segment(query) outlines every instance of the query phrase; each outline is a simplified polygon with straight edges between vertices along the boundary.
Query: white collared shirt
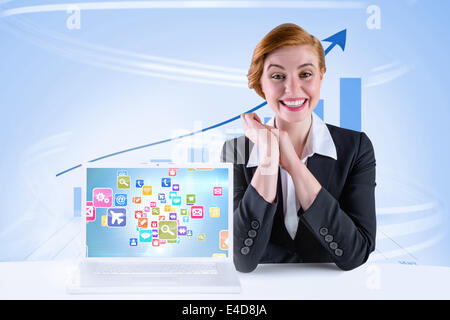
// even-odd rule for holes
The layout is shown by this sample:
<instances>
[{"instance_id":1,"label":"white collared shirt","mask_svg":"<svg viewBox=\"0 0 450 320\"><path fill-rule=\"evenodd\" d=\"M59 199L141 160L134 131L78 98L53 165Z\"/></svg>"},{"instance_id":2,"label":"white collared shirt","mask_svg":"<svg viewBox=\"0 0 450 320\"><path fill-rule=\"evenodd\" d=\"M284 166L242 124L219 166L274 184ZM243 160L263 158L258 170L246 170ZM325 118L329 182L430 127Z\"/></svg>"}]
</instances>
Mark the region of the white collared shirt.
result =
<instances>
[{"instance_id":1,"label":"white collared shirt","mask_svg":"<svg viewBox=\"0 0 450 320\"><path fill-rule=\"evenodd\" d=\"M302 154L301 161L306 164L308 158L316 153L333 158L333 159L337 160L337 155L336 148L328 128L321 118L313 112L312 115L312 124ZM292 239L294 239L297 231L299 218L297 213L300 208L300 203L296 195L294 184L291 176L285 169L280 166L281 184L283 197L284 219L286 228ZM257 145L255 145L250 154L247 167L253 167L258 166L260 161L259 156L259 151ZM273 127L275 118L271 118L266 124Z\"/></svg>"}]
</instances>

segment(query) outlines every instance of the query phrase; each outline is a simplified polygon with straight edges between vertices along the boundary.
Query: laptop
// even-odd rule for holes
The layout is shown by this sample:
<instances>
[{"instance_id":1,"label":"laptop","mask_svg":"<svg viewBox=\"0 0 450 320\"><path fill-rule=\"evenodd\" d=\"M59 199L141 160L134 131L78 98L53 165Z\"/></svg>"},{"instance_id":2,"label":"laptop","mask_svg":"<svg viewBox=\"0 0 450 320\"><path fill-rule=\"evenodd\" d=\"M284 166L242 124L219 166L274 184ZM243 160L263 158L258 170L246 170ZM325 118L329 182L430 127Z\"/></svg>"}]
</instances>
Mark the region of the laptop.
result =
<instances>
[{"instance_id":1,"label":"laptop","mask_svg":"<svg viewBox=\"0 0 450 320\"><path fill-rule=\"evenodd\" d=\"M82 239L84 251L67 287L69 293L103 293L188 292L203 293L207 292L230 293L240 292L240 284L233 262L233 220L233 176L232 163L218 163L213 165L202 163L177 164L173 163L150 163L135 166L98 165L89 164L84 166L84 187L82 191L82 200L84 216Z\"/></svg>"}]
</instances>

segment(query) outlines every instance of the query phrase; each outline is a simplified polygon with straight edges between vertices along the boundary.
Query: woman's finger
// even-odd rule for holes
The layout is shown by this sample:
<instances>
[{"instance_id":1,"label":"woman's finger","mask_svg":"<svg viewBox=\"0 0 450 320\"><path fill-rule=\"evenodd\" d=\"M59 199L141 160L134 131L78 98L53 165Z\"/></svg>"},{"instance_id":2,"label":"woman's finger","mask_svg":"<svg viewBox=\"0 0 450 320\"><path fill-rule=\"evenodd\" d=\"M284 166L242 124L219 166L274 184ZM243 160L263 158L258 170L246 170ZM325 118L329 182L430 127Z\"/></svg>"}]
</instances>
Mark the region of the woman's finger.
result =
<instances>
[{"instance_id":1,"label":"woman's finger","mask_svg":"<svg viewBox=\"0 0 450 320\"><path fill-rule=\"evenodd\" d=\"M253 113L254 117L254 119L258 122L262 124L262 122L258 115L255 113Z\"/></svg>"},{"instance_id":2,"label":"woman's finger","mask_svg":"<svg viewBox=\"0 0 450 320\"><path fill-rule=\"evenodd\" d=\"M270 132L274 134L278 141L279 137L279 129L273 127L267 126L268 130L270 130Z\"/></svg>"},{"instance_id":3,"label":"woman's finger","mask_svg":"<svg viewBox=\"0 0 450 320\"><path fill-rule=\"evenodd\" d=\"M247 125L250 127L259 129L263 129L264 127L256 113L248 113L244 115L247 121Z\"/></svg>"}]
</instances>

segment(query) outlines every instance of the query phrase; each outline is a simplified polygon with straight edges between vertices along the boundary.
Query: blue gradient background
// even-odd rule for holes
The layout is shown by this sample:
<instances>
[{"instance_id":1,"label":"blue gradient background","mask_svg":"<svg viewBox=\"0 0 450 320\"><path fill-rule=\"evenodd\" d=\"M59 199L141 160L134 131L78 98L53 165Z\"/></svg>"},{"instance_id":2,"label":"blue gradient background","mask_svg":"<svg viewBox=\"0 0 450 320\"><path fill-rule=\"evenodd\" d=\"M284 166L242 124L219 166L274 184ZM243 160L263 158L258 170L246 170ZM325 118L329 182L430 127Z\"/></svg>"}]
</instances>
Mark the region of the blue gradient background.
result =
<instances>
[{"instance_id":1,"label":"blue gradient background","mask_svg":"<svg viewBox=\"0 0 450 320\"><path fill-rule=\"evenodd\" d=\"M261 103L261 98L247 87L246 74L254 47L267 32L281 23L294 22L322 40L346 28L347 38L345 50L335 47L326 57L327 68L321 93L324 104L324 120L331 124L340 125L339 87L341 78L362 78L362 131L366 132L374 145L377 163L377 214L378 224L377 249L371 257L377 261L414 264L450 265L448 180L450 181L448 138L449 104L448 76L450 67L447 54L450 25L447 16L449 1L382 0L374 2L354 1L359 7L354 9L332 8L252 8L104 10L81 10L80 29L68 29L66 23L71 14L64 11L22 14L0 17L0 105L2 116L0 131L2 150L0 161L3 184L1 195L2 209L0 216L0 260L46 260L72 258L82 251L74 244L79 234L79 219L73 213L73 188L81 186L81 169L56 177L57 173L97 157L171 137L215 124L239 114ZM241 122L235 121L212 132L119 155L113 159L141 162L156 159L182 159L183 151L187 146L209 148L211 159L215 159L224 140L242 133ZM366 23L370 16L366 10L372 3L380 7L381 29L369 29ZM0 2L0 10L42 4L62 3L58 1L18 1ZM185 72L152 69L148 64L190 69ZM257 112L262 117L273 116L265 106ZM222 79L203 76L204 70L227 78ZM151 58L177 59L179 63L157 60ZM340 5L344 1L329 1Z\"/></svg>"}]
</instances>

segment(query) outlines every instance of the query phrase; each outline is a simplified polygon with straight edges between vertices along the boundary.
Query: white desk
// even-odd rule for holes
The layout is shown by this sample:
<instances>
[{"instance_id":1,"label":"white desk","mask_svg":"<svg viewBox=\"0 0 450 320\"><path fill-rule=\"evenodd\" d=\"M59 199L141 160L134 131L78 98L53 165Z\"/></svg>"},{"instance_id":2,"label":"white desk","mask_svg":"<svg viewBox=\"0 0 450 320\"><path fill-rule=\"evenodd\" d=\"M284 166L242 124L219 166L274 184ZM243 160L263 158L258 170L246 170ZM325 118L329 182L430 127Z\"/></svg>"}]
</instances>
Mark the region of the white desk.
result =
<instances>
[{"instance_id":1,"label":"white desk","mask_svg":"<svg viewBox=\"0 0 450 320\"><path fill-rule=\"evenodd\" d=\"M188 300L205 299L237 300L244 299L254 300L267 299L282 300L299 299L450 299L450 268L429 266L412 266L396 264L373 264L368 263L354 270L345 272L330 264L284 264L260 265L254 272L247 274L239 273L242 289L241 294L168 294L104 295L71 295L66 292L66 284L73 261L50 261L46 262L0 262L0 299L153 299L184 299Z\"/></svg>"}]
</instances>

